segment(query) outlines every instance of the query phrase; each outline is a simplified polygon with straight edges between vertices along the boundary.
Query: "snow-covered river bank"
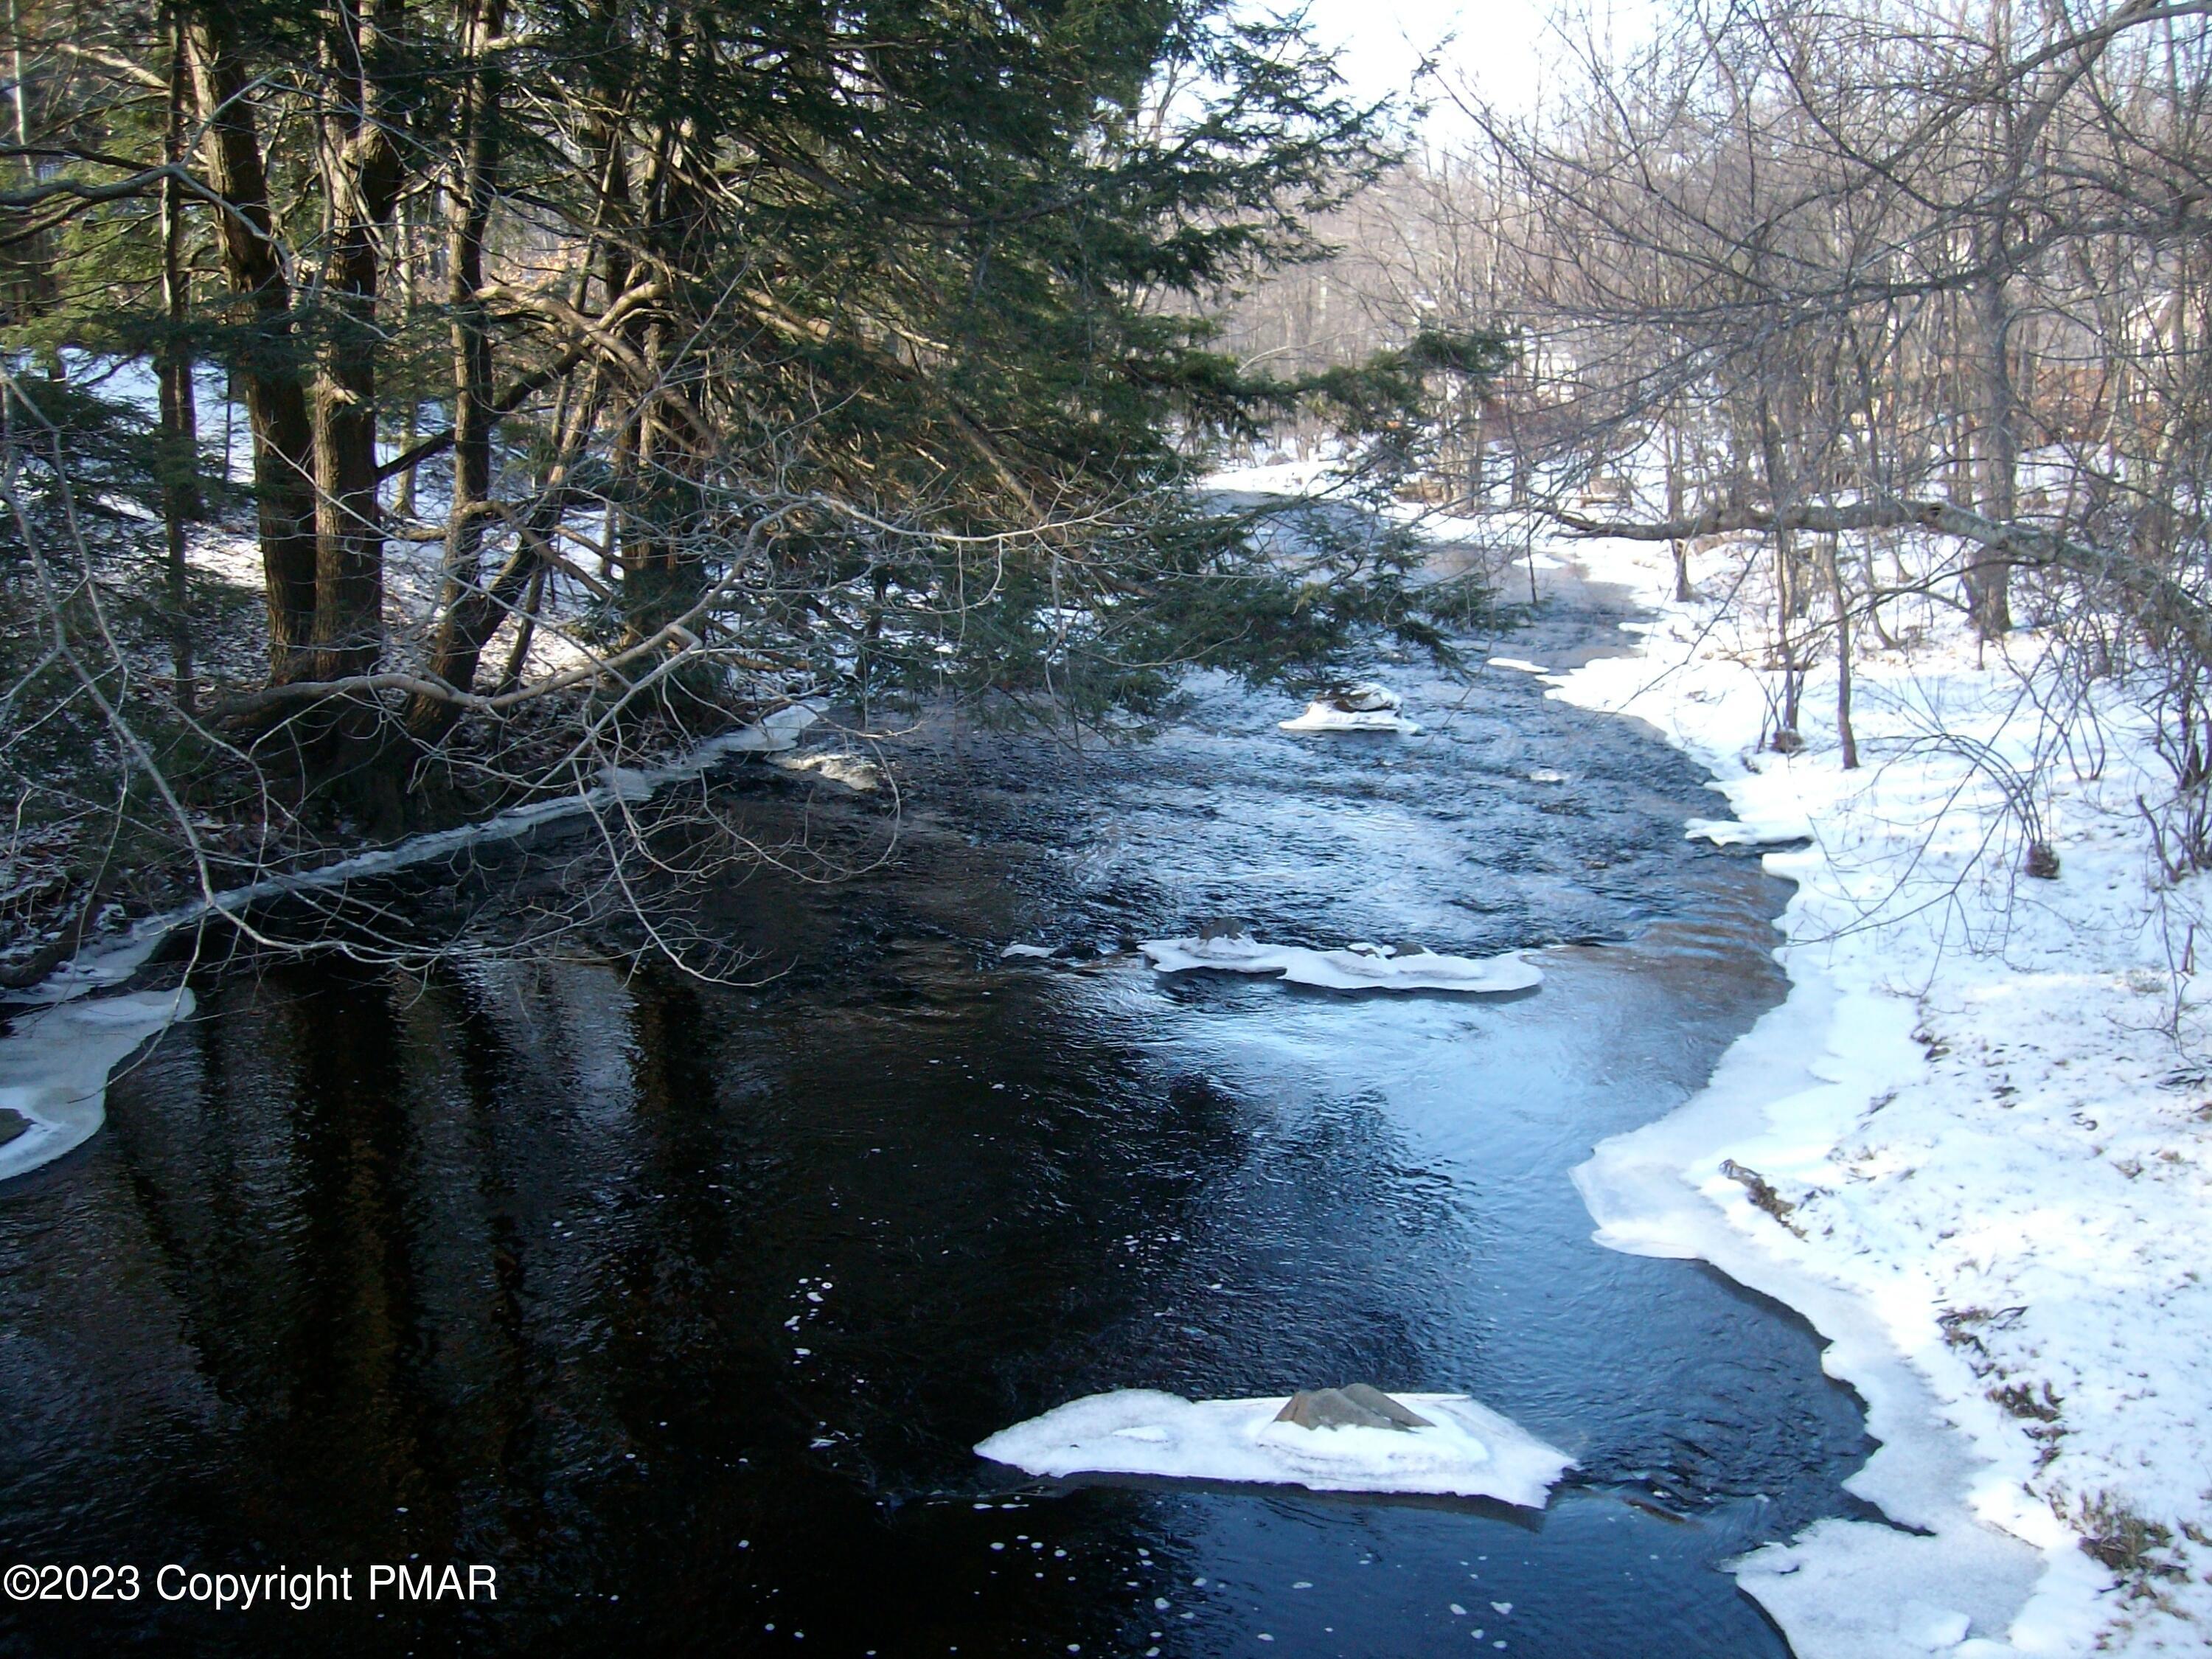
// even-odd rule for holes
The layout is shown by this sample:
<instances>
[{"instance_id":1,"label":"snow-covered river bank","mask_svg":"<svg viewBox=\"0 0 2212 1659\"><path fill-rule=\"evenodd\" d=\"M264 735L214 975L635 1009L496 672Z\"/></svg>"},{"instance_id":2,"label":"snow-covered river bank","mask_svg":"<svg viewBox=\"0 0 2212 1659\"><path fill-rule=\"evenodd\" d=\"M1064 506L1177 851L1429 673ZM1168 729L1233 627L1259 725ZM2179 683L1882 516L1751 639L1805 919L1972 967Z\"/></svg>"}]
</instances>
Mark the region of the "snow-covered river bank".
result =
<instances>
[{"instance_id":1,"label":"snow-covered river bank","mask_svg":"<svg viewBox=\"0 0 2212 1659\"><path fill-rule=\"evenodd\" d=\"M1655 619L1633 627L1636 648L1551 680L1561 699L1643 718L1716 774L1734 817L1690 833L1776 849L1765 866L1799 884L1782 923L1791 994L1725 1058L1711 1087L1675 1117L1604 1145L1577 1176L1607 1241L1626 1249L1698 1257L1803 1311L1832 1341L1826 1365L1863 1395L1881 1449L1850 1485L1912 1533L1835 1520L1749 1559L1743 1582L1785 1626L1800 1656L2202 1652L2212 1639L2212 1444L2211 1127L2201 1015L2174 996L2199 899L2159 872L2142 803L2171 790L2141 715L2121 698L2069 710L2070 741L2051 714L2032 633L1982 654L1936 609L1910 649L1867 653L1854 688L1861 769L1841 769L1830 670L1809 686L1802 754L1762 752L1778 689L1753 629L1710 600L1675 603L1665 545L1555 543L1553 552L1628 589ZM2028 810L2059 860L2057 880L2028 877L2020 779L2039 775ZM1703 573L1719 592L1735 569L1725 550Z\"/></svg>"}]
</instances>

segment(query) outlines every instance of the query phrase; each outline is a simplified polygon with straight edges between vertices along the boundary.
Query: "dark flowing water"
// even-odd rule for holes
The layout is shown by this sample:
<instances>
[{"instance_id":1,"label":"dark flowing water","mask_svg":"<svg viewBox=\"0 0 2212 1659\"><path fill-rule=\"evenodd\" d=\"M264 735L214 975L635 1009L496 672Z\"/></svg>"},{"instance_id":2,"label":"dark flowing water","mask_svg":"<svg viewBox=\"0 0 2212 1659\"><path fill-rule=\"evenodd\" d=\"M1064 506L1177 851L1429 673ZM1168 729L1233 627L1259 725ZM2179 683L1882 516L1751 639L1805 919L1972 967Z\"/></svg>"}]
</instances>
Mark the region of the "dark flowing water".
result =
<instances>
[{"instance_id":1,"label":"dark flowing water","mask_svg":"<svg viewBox=\"0 0 2212 1659\"><path fill-rule=\"evenodd\" d=\"M1845 1504L1837 1485L1868 1449L1854 1401L1823 1379L1805 1327L1703 1268L1602 1251L1566 1176L1595 1140L1669 1110L1782 988L1767 952L1782 891L1747 860L1684 844L1680 818L1711 805L1690 768L1637 728L1547 704L1524 676L1492 670L1468 693L1395 666L1431 732L1419 739L1284 736L1279 702L1201 683L1184 721L1148 747L1083 757L1001 738L917 746L909 836L896 863L841 889L757 875L714 908L781 977L747 990L547 962L411 976L311 966L203 984L200 1012L112 1090L109 1127L82 1152L0 1194L0 1562L135 1563L144 1588L132 1604L0 1606L7 1651L994 1654L1779 1656L1784 1644L1716 1563ZM1474 1394L1581 1460L1547 1510L1030 1480L971 1455L983 1435L1081 1394L1131 1384L1229 1397L1351 1381ZM1545 945L1546 986L1517 1000L1340 996L1224 977L1163 980L1123 955L1074 970L997 959L1010 938L1118 945L1229 912L1283 939L1407 939L1458 951ZM304 1612L163 1602L154 1577L164 1563L205 1571L351 1567L353 1601ZM368 1602L372 1564L495 1565L497 1604ZM1571 592L1510 650L1557 663L1605 631ZM765 817L847 810L744 781Z\"/></svg>"}]
</instances>

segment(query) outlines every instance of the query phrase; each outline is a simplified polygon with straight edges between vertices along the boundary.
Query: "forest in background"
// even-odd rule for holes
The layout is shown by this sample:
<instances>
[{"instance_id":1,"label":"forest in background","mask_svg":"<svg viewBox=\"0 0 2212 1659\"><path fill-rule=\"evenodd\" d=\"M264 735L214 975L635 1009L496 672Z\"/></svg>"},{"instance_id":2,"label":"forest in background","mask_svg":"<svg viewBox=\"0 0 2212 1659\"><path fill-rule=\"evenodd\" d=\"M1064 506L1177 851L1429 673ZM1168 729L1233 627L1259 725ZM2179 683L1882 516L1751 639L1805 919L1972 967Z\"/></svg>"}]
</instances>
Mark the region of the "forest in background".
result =
<instances>
[{"instance_id":1,"label":"forest in background","mask_svg":"<svg viewBox=\"0 0 2212 1659\"><path fill-rule=\"evenodd\" d=\"M1527 509L1555 532L1670 543L1679 595L1690 591L1693 556L1725 553L1720 580L1742 605L1761 607L1780 693L1765 740L1785 753L1797 745L1807 676L1833 678L1844 765L1855 766L1850 665L1861 648L1893 645L1916 605L1962 611L1983 641L2020 645L2052 711L2053 765L2097 738L2066 717L2087 685L2124 678L2151 708L2174 791L2148 811L2174 878L2212 863L2208 696L2212 694L2212 585L2204 493L2212 455L2212 139L2207 7L2196 3L1879 0L1716 5L1686 0L1632 46L1615 46L1601 22L1561 15L1553 74L1538 96L1501 108L1442 77L1429 91L1458 114L1469 135L1389 172L1319 227L1346 254L1274 276L1231 311L1226 340L1248 362L1299 369L1346 361L1407 329L1480 319L1516 346L1506 374L1449 403L1429 497L1474 514ZM2035 779L2007 778L2033 821Z\"/></svg>"},{"instance_id":2,"label":"forest in background","mask_svg":"<svg viewBox=\"0 0 2212 1659\"><path fill-rule=\"evenodd\" d=\"M1418 329L1353 362L1299 376L1246 370L1219 348L1210 313L1267 270L1322 255L1310 221L1372 179L1395 153L1392 112L1352 100L1300 27L1198 0L994 6L743 4L703 0L174 0L150 6L11 0L0 216L0 762L15 808L4 909L33 977L90 926L198 890L203 899L301 858L561 793L586 799L610 777L804 697L874 716L953 695L1049 724L1142 718L1191 663L1311 679L1376 627L1433 650L1461 594L1419 583L1407 538L1324 517L1288 540L1203 501L1192 487L1208 447L1303 410L1405 473L1432 387L1494 372L1504 349L1485 331ZM670 867L625 813L605 837L653 881Z\"/></svg>"},{"instance_id":3,"label":"forest in background","mask_svg":"<svg viewBox=\"0 0 2212 1659\"><path fill-rule=\"evenodd\" d=\"M88 7L19 1L11 14L5 264L6 769L15 805L6 908L28 973L97 917L238 884L270 868L603 782L799 698L840 704L860 733L949 695L1047 724L1140 720L1195 663L1314 685L1381 631L1434 652L1483 596L1427 580L1401 514L1322 514L1271 530L1195 488L1215 453L1346 455L1374 508L1413 500L1474 520L1505 554L1538 533L1651 540L1763 623L1778 690L1765 742L1795 750L1815 681L1853 766L1852 664L1948 610L2005 654L2051 713L2050 750L2027 768L1984 757L2019 807L2027 875L2047 872L2036 772L2096 751L2090 689L2121 684L2150 713L2172 789L2144 806L2174 879L2212 863L2212 611L2203 489L2212 444L2204 5L1682 3L1628 46L1565 15L1542 94L1501 109L1440 78L1464 137L1409 156L1394 112L1352 100L1301 27L1188 0L1079 9L769 8L664 3ZM627 813L605 839L659 880L670 866Z\"/></svg>"}]
</instances>

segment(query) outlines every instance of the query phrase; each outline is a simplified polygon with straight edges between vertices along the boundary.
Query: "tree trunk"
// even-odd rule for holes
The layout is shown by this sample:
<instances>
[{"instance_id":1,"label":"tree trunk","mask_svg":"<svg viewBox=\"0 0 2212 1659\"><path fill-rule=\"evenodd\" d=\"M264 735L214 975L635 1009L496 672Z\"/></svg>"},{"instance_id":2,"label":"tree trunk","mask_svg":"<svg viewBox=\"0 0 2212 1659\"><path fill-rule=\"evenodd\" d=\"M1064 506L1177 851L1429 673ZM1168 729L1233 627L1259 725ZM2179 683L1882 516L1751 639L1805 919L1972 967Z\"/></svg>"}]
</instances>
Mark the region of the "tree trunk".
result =
<instances>
[{"instance_id":1,"label":"tree trunk","mask_svg":"<svg viewBox=\"0 0 2212 1659\"><path fill-rule=\"evenodd\" d=\"M400 315L404 319L415 315L420 299L417 285L419 258L415 217L403 201L395 239ZM392 506L392 515L404 522L414 520L419 466L410 466L399 474ZM400 449L403 454L411 452L422 435L420 428L421 400L411 386L404 416Z\"/></svg>"},{"instance_id":2,"label":"tree trunk","mask_svg":"<svg viewBox=\"0 0 2212 1659\"><path fill-rule=\"evenodd\" d=\"M1976 356L1980 390L1980 510L1983 516L2000 524L2010 524L2016 516L2017 431L2014 394L2007 358L2010 313L2003 276L1995 270L1978 286L1975 295L1978 338ZM2008 568L2001 562L1978 560L1967 568L1965 582L1971 617L1978 635L1987 641L2009 630Z\"/></svg>"},{"instance_id":3,"label":"tree trunk","mask_svg":"<svg viewBox=\"0 0 2212 1659\"><path fill-rule=\"evenodd\" d=\"M1795 489L1770 399L1762 394L1758 407L1760 452L1768 498L1776 517L1773 530L1777 642L1784 678L1784 702L1772 744L1778 752L1793 752L1800 744L1798 728L1803 672L1790 625L1804 605L1796 576L1797 555L1788 514Z\"/></svg>"},{"instance_id":4,"label":"tree trunk","mask_svg":"<svg viewBox=\"0 0 2212 1659\"><path fill-rule=\"evenodd\" d=\"M1851 631L1850 601L1841 573L1838 536L1829 535L1824 541L1824 562L1832 604L1835 607L1838 660L1838 720L1843 770L1856 769L1859 764L1851 713L1852 690Z\"/></svg>"},{"instance_id":5,"label":"tree trunk","mask_svg":"<svg viewBox=\"0 0 2212 1659\"><path fill-rule=\"evenodd\" d=\"M187 557L187 526L201 511L197 477L197 414L192 386L192 356L183 337L188 298L185 259L182 185L174 174L164 179L161 196L161 285L168 337L164 340L160 365L159 404L165 470L162 489L174 696L178 708L189 716L195 709L197 694ZM189 76L179 26L173 15L167 21L171 48L163 159L174 168L185 161L186 82Z\"/></svg>"},{"instance_id":6,"label":"tree trunk","mask_svg":"<svg viewBox=\"0 0 2212 1659\"><path fill-rule=\"evenodd\" d=\"M290 286L275 251L265 167L246 76L218 8L194 9L185 33L210 186L223 204L215 216L221 235L226 275L233 295L252 301L253 347L237 372L248 414L268 617L270 680L279 684L307 677L316 608L317 561L313 432L301 381L292 356L295 347Z\"/></svg>"},{"instance_id":7,"label":"tree trunk","mask_svg":"<svg viewBox=\"0 0 2212 1659\"><path fill-rule=\"evenodd\" d=\"M365 15L353 0L337 0L329 49L337 99L325 122L324 175L329 234L322 286L335 314L319 360L313 422L317 500L317 554L313 645L317 676L327 680L373 671L381 653L383 524L378 496L376 370L378 290L382 235L398 200L402 174L380 81L391 36L400 20L398 0L374 0Z\"/></svg>"},{"instance_id":8,"label":"tree trunk","mask_svg":"<svg viewBox=\"0 0 2212 1659\"><path fill-rule=\"evenodd\" d=\"M521 683L533 641L537 617L544 599L550 572L542 562L532 574L526 596L521 605L515 638L496 690L501 695L516 690Z\"/></svg>"},{"instance_id":9,"label":"tree trunk","mask_svg":"<svg viewBox=\"0 0 2212 1659\"><path fill-rule=\"evenodd\" d=\"M495 186L500 146L495 128L501 90L486 49L504 27L504 0L461 0L460 33L472 69L460 109L460 165L448 202L448 263L454 393L453 489L446 545L440 622L428 666L432 676L464 692L472 689L487 632L464 623L483 607L470 605L470 597L483 592L482 544L490 494L494 428L499 416L494 405L492 347L487 311L483 299L484 242ZM407 720L417 737L434 742L452 726L457 712L451 703L417 698Z\"/></svg>"},{"instance_id":10,"label":"tree trunk","mask_svg":"<svg viewBox=\"0 0 2212 1659\"><path fill-rule=\"evenodd\" d=\"M1681 431L1678 422L1670 416L1667 419L1665 442L1665 489L1668 519L1680 520L1684 510L1684 481ZM1688 573L1687 539L1678 538L1670 542L1674 581L1674 599L1678 602L1688 602L1695 597Z\"/></svg>"}]
</instances>

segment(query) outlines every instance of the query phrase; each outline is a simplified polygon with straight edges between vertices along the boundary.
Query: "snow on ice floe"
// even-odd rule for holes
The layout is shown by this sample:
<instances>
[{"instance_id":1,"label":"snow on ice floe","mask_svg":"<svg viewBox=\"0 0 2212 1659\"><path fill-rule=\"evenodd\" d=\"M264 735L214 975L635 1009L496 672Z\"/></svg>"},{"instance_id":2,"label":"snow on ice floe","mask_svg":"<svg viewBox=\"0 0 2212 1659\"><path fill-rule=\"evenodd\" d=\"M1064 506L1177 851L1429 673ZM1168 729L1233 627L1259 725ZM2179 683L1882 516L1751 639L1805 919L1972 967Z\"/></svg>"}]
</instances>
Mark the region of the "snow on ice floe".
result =
<instances>
[{"instance_id":1,"label":"snow on ice floe","mask_svg":"<svg viewBox=\"0 0 2212 1659\"><path fill-rule=\"evenodd\" d=\"M1403 1394L1395 1399L1429 1421L1412 1429L1347 1426L1315 1429L1276 1420L1289 1397L1194 1401L1155 1389L1127 1389L1082 1398L994 1434L975 1448L981 1456L1042 1476L1109 1474L1236 1483L1298 1486L1314 1491L1480 1497L1538 1509L1573 1460L1503 1416L1461 1395Z\"/></svg>"},{"instance_id":2,"label":"snow on ice floe","mask_svg":"<svg viewBox=\"0 0 2212 1659\"><path fill-rule=\"evenodd\" d=\"M1322 702L1315 702L1299 716L1279 722L1279 729L1289 732L1386 732L1413 735L1422 731L1419 724L1394 712L1345 711Z\"/></svg>"},{"instance_id":3,"label":"snow on ice floe","mask_svg":"<svg viewBox=\"0 0 2212 1659\"><path fill-rule=\"evenodd\" d=\"M1280 729L1291 732L1327 731L1419 732L1421 726L1401 714L1400 696L1377 683L1362 682L1335 690L1310 702L1303 714L1278 723Z\"/></svg>"},{"instance_id":4,"label":"snow on ice floe","mask_svg":"<svg viewBox=\"0 0 2212 1659\"><path fill-rule=\"evenodd\" d=\"M1486 659L1486 665L1535 675L1547 674L1551 672L1547 667L1526 659L1507 657L1492 657Z\"/></svg>"},{"instance_id":5,"label":"snow on ice floe","mask_svg":"<svg viewBox=\"0 0 2212 1659\"><path fill-rule=\"evenodd\" d=\"M1172 973L1205 969L1273 975L1293 983L1338 990L1426 990L1494 994L1528 989L1542 982L1542 972L1514 951L1484 958L1461 957L1402 945L1395 953L1382 945L1360 941L1334 951L1261 943L1245 933L1144 941L1138 947L1158 972Z\"/></svg>"}]
</instances>

